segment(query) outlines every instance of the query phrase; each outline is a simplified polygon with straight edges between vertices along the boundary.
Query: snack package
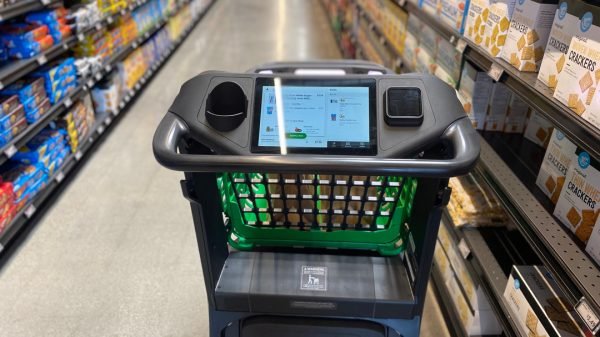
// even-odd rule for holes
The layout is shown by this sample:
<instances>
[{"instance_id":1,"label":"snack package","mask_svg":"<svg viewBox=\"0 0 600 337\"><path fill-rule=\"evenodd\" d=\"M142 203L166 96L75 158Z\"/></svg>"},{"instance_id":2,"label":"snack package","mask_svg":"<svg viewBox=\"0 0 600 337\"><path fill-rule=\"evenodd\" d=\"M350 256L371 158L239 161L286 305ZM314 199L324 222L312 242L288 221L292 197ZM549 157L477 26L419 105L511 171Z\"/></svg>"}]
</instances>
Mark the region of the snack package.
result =
<instances>
[{"instance_id":1,"label":"snack package","mask_svg":"<svg viewBox=\"0 0 600 337\"><path fill-rule=\"evenodd\" d=\"M484 129L487 131L502 131L504 128L504 122L506 118L507 114L508 106L512 93L509 88L505 85L498 82L494 84L488 113L486 117Z\"/></svg>"},{"instance_id":2,"label":"snack package","mask_svg":"<svg viewBox=\"0 0 600 337\"><path fill-rule=\"evenodd\" d=\"M24 109L22 105L18 105L12 112L1 117L0 118L0 132L4 132L12 129L12 128L16 123L18 121L25 117L25 114Z\"/></svg>"},{"instance_id":3,"label":"snack package","mask_svg":"<svg viewBox=\"0 0 600 337\"><path fill-rule=\"evenodd\" d=\"M585 151L578 149L572 158L571 163L567 171L566 178L553 214L583 242L587 242L592 232L593 227L599 214L597 205L600 200L600 173L598 169L600 165Z\"/></svg>"},{"instance_id":4,"label":"snack package","mask_svg":"<svg viewBox=\"0 0 600 337\"><path fill-rule=\"evenodd\" d=\"M13 58L20 59L30 58L39 54L54 45L54 40L51 35L46 35L48 36L43 37L36 41L30 42L25 42L18 44L13 47L8 49L9 56Z\"/></svg>"},{"instance_id":5,"label":"snack package","mask_svg":"<svg viewBox=\"0 0 600 337\"><path fill-rule=\"evenodd\" d=\"M529 140L536 144L545 148L547 147L549 139L553 129L553 124L546 119L543 115L532 109L531 114L524 133L524 137Z\"/></svg>"},{"instance_id":6,"label":"snack package","mask_svg":"<svg viewBox=\"0 0 600 337\"><path fill-rule=\"evenodd\" d=\"M552 25L552 21L555 15L557 7L557 0L518 0L511 21L505 45L502 49L501 57L519 70L527 72L537 72L544 55L544 51Z\"/></svg>"},{"instance_id":7,"label":"snack package","mask_svg":"<svg viewBox=\"0 0 600 337\"><path fill-rule=\"evenodd\" d=\"M598 217L595 224L591 235L586 246L586 250L590 255L596 262L596 263L600 265L600 217Z\"/></svg>"},{"instance_id":8,"label":"snack package","mask_svg":"<svg viewBox=\"0 0 600 337\"><path fill-rule=\"evenodd\" d=\"M484 39L486 27L486 23L489 16L490 0L471 0L469 5L468 12L464 34L465 37L477 45L482 46Z\"/></svg>"},{"instance_id":9,"label":"snack package","mask_svg":"<svg viewBox=\"0 0 600 337\"><path fill-rule=\"evenodd\" d=\"M2 95L18 95L20 102L28 101L32 97L39 93L44 93L44 80L40 78L41 79L34 79L28 78L19 80L11 84L2 90Z\"/></svg>"},{"instance_id":10,"label":"snack package","mask_svg":"<svg viewBox=\"0 0 600 337\"><path fill-rule=\"evenodd\" d=\"M492 0L489 9L489 14L486 22L485 33L483 37L483 47L494 57L499 57L501 51L505 45L510 24L516 1L517 0Z\"/></svg>"},{"instance_id":11,"label":"snack package","mask_svg":"<svg viewBox=\"0 0 600 337\"><path fill-rule=\"evenodd\" d=\"M449 75L454 88L459 81L461 69L462 54L456 50L454 46L445 39L440 38L438 42L438 51L436 59L438 66L443 67L445 72Z\"/></svg>"},{"instance_id":12,"label":"snack package","mask_svg":"<svg viewBox=\"0 0 600 337\"><path fill-rule=\"evenodd\" d=\"M45 98L38 106L37 108L32 111L28 112L25 113L25 115L27 123L32 124L39 120L46 113L50 110L51 106L51 104L49 98Z\"/></svg>"},{"instance_id":13,"label":"snack package","mask_svg":"<svg viewBox=\"0 0 600 337\"><path fill-rule=\"evenodd\" d=\"M479 130L483 130L485 125L485 120L492 91L494 84L493 80L484 72L479 71L469 63L465 62L464 64L458 91L465 100L464 108L472 122L473 126Z\"/></svg>"},{"instance_id":14,"label":"snack package","mask_svg":"<svg viewBox=\"0 0 600 337\"><path fill-rule=\"evenodd\" d=\"M540 68L538 78L541 82L551 88L556 88L560 74L564 68L569 58L568 52L571 41L574 36L596 38L597 41L600 32L598 25L598 20L600 20L600 8L580 0L561 0L555 15L552 27Z\"/></svg>"},{"instance_id":15,"label":"snack package","mask_svg":"<svg viewBox=\"0 0 600 337\"><path fill-rule=\"evenodd\" d=\"M0 146L4 146L9 143L12 139L26 129L27 125L27 123L26 118L20 118L22 119L16 121L12 126L11 129L0 133Z\"/></svg>"},{"instance_id":16,"label":"snack package","mask_svg":"<svg viewBox=\"0 0 600 337\"><path fill-rule=\"evenodd\" d=\"M48 32L48 26L43 25L24 23L13 23L1 26L0 27L0 38L5 45L10 49L19 47L28 43L33 43L47 36Z\"/></svg>"},{"instance_id":17,"label":"snack package","mask_svg":"<svg viewBox=\"0 0 600 337\"><path fill-rule=\"evenodd\" d=\"M26 164L35 164L48 153L52 152L58 146L66 140L66 132L61 129L53 130L55 129L44 129L16 153L13 157L13 159Z\"/></svg>"},{"instance_id":18,"label":"snack package","mask_svg":"<svg viewBox=\"0 0 600 337\"><path fill-rule=\"evenodd\" d=\"M75 62L74 58L70 57L63 60L59 60L52 63L39 68L32 73L32 77L43 77L46 84L47 83L52 83L66 75L71 74L76 74Z\"/></svg>"},{"instance_id":19,"label":"snack package","mask_svg":"<svg viewBox=\"0 0 600 337\"><path fill-rule=\"evenodd\" d=\"M35 181L39 180L44 173L42 165L15 164L2 174L3 181L12 183L15 200L19 200L24 194L27 188L32 185Z\"/></svg>"},{"instance_id":20,"label":"snack package","mask_svg":"<svg viewBox=\"0 0 600 337\"><path fill-rule=\"evenodd\" d=\"M5 116L11 113L21 104L17 95L10 95L8 96L0 96L0 116Z\"/></svg>"},{"instance_id":21,"label":"snack package","mask_svg":"<svg viewBox=\"0 0 600 337\"><path fill-rule=\"evenodd\" d=\"M463 34L467 15L468 15L469 0L440 0L441 7L440 16L441 20L461 34Z\"/></svg>"},{"instance_id":22,"label":"snack package","mask_svg":"<svg viewBox=\"0 0 600 337\"><path fill-rule=\"evenodd\" d=\"M450 215L455 226L483 227L496 226L505 226L508 221L508 217L501 205L487 185L479 184L472 174L456 178L449 179L449 185L452 189L452 193L447 208Z\"/></svg>"},{"instance_id":23,"label":"snack package","mask_svg":"<svg viewBox=\"0 0 600 337\"><path fill-rule=\"evenodd\" d=\"M440 0L420 0L419 2L419 6L420 6L422 10L434 17L438 17L440 10L441 5Z\"/></svg>"},{"instance_id":24,"label":"snack package","mask_svg":"<svg viewBox=\"0 0 600 337\"><path fill-rule=\"evenodd\" d=\"M506 133L516 133L520 134L524 132L529 110L529 106L515 94L512 94L510 100L507 114L504 123L504 127L503 131Z\"/></svg>"},{"instance_id":25,"label":"snack package","mask_svg":"<svg viewBox=\"0 0 600 337\"><path fill-rule=\"evenodd\" d=\"M39 104L41 104L47 97L45 92L41 92L41 93L38 92L24 101L22 101L22 104L26 113L31 113L38 109Z\"/></svg>"},{"instance_id":26,"label":"snack package","mask_svg":"<svg viewBox=\"0 0 600 337\"><path fill-rule=\"evenodd\" d=\"M553 204L556 204L560 196L571 161L578 147L570 141L560 130L554 129L539 172L536 181L537 186L550 198Z\"/></svg>"}]
</instances>

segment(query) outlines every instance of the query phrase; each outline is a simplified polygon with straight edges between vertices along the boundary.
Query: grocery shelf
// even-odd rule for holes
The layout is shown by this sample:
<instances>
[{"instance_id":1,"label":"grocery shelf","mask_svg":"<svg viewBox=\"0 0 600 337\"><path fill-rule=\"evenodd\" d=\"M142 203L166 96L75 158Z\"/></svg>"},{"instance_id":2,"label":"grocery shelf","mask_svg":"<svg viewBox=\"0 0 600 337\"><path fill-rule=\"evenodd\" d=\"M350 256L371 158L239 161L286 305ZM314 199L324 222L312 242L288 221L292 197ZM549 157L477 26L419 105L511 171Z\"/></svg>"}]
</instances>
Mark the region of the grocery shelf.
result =
<instances>
[{"instance_id":1,"label":"grocery shelf","mask_svg":"<svg viewBox=\"0 0 600 337\"><path fill-rule=\"evenodd\" d=\"M564 228L535 197L529 189L523 185L517 176L482 137L481 146L480 164L477 169L494 192L523 235L547 268L551 271L571 303L575 305L583 297L596 312L600 312L600 270L584 250L574 239L573 235Z\"/></svg>"},{"instance_id":2,"label":"grocery shelf","mask_svg":"<svg viewBox=\"0 0 600 337\"><path fill-rule=\"evenodd\" d=\"M379 45L386 49L389 55L391 55L395 58L392 62L396 68L400 68L403 64L403 58L390 42L380 29L380 28L376 23L371 17L369 13L362 8L357 2L356 7L361 18L365 20L368 24L371 33L375 35L377 42L372 39L369 41L375 46ZM376 48L379 52L380 48Z\"/></svg>"},{"instance_id":3,"label":"grocery shelf","mask_svg":"<svg viewBox=\"0 0 600 337\"><path fill-rule=\"evenodd\" d=\"M154 64L150 68L131 91L123 98L119 105L119 109L112 114L101 116L96 116L96 121L85 141L75 153L68 157L63 164L50 179L48 185L35 196L14 218L0 235L0 254L14 240L18 233L24 230L47 205L46 201L52 196L60 191L64 181L75 173L80 166L90 155L102 139L106 131L118 121L127 110L131 104L149 81L161 68L212 6L216 0L213 0L202 10L189 27L185 29L182 35L173 43L169 49L165 50L161 58ZM57 104L52 108L57 110L48 112L43 118L49 121L66 109L66 103L70 97L71 103L81 96L88 88L84 85L80 85L70 96ZM49 123L40 123L40 130ZM37 133L26 133L31 135L29 139Z\"/></svg>"},{"instance_id":4,"label":"grocery shelf","mask_svg":"<svg viewBox=\"0 0 600 337\"><path fill-rule=\"evenodd\" d=\"M32 11L41 10L54 4L63 3L59 0L23 0L13 4L9 5L5 7L0 8L0 22L2 22L14 18Z\"/></svg>"},{"instance_id":5,"label":"grocery shelf","mask_svg":"<svg viewBox=\"0 0 600 337\"><path fill-rule=\"evenodd\" d=\"M448 291L438 266L434 263L431 270L431 279L436 298L441 302L440 308L445 321L450 323L445 325L448 327L449 332L452 337L470 337L465 330L452 301L451 296Z\"/></svg>"}]
</instances>

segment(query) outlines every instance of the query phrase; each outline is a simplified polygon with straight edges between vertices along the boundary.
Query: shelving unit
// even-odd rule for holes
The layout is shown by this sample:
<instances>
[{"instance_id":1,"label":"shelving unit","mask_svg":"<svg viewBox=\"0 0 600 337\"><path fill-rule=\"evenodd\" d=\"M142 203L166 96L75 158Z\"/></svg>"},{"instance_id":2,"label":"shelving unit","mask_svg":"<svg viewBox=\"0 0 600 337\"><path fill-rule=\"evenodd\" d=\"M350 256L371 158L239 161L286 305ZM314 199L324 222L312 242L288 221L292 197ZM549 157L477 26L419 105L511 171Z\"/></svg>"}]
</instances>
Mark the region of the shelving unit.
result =
<instances>
[{"instance_id":1,"label":"shelving unit","mask_svg":"<svg viewBox=\"0 0 600 337\"><path fill-rule=\"evenodd\" d=\"M23 0L11 5L5 6L7 7L0 8L0 22L6 21L32 11L42 10L43 9L54 4L60 3L63 1L53 0Z\"/></svg>"},{"instance_id":2,"label":"shelving unit","mask_svg":"<svg viewBox=\"0 0 600 337\"><path fill-rule=\"evenodd\" d=\"M66 158L63 164L49 180L47 186L34 197L14 218L4 231L0 235L0 253L11 243L19 232L28 227L51 197L58 192L64 183L65 179L74 174L78 168L91 154L93 149L101 140L106 131L112 127L135 100L146 85L161 68L212 6L216 1L212 0L203 10L183 33L162 55L158 62L152 65L149 70L138 82L133 90L125 95L119 104L119 109L113 114L101 116L96 115L96 122L87 137L87 141L81 145L78 151ZM56 104L38 121L30 126L20 134L9 144L0 150L0 163L6 162L17 148L25 144L54 119L69 108L76 100L80 98L111 71L115 64L121 61L155 34L185 5L191 1L188 0L180 5L175 11L159 22L150 30L139 37L116 54L112 55L102 71L93 75L92 80L81 84L66 97ZM136 7L130 7L129 11L146 2L136 2Z\"/></svg>"}]
</instances>

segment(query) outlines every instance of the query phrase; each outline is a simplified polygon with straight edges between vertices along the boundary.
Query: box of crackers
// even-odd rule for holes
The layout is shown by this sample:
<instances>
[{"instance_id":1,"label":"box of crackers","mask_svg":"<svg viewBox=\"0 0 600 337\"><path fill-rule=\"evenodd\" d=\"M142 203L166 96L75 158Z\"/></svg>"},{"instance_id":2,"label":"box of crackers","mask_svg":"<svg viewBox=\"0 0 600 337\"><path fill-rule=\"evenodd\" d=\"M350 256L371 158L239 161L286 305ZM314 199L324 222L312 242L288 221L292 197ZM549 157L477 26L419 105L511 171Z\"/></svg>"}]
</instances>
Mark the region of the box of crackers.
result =
<instances>
[{"instance_id":1,"label":"box of crackers","mask_svg":"<svg viewBox=\"0 0 600 337\"><path fill-rule=\"evenodd\" d=\"M561 0L556 11L549 37L546 46L543 59L539 70L538 79L547 86L553 89L557 86L559 76L563 69L568 58L568 52L571 41L574 36L586 37L599 36L600 32L597 21L600 19L600 8L580 0Z\"/></svg>"},{"instance_id":2,"label":"box of crackers","mask_svg":"<svg viewBox=\"0 0 600 337\"><path fill-rule=\"evenodd\" d=\"M583 328L583 324L575 310L566 299L548 270L543 266L513 266L504 293L505 301L522 336L576 337L590 335L592 334Z\"/></svg>"},{"instance_id":3,"label":"box of crackers","mask_svg":"<svg viewBox=\"0 0 600 337\"><path fill-rule=\"evenodd\" d=\"M486 23L485 34L483 37L483 46L492 57L500 57L500 53L505 45L510 24L516 1L517 0L496 0L491 2L489 9L489 14Z\"/></svg>"},{"instance_id":4,"label":"box of crackers","mask_svg":"<svg viewBox=\"0 0 600 337\"><path fill-rule=\"evenodd\" d=\"M502 48L501 57L507 61L516 68L521 71L528 72L537 72L542 61L547 40L551 29L557 6L557 0L518 0L516 4L510 24L505 46Z\"/></svg>"},{"instance_id":5,"label":"box of crackers","mask_svg":"<svg viewBox=\"0 0 600 337\"><path fill-rule=\"evenodd\" d=\"M566 105L580 117L591 109L591 105L597 90L600 84L600 67L598 66L600 62L600 41L595 41L591 38L575 36L571 41L567 55L566 63L563 70L558 76L558 82L553 96L562 103ZM598 35L600 38L600 29ZM600 113L596 111L595 114Z\"/></svg>"},{"instance_id":6,"label":"box of crackers","mask_svg":"<svg viewBox=\"0 0 600 337\"><path fill-rule=\"evenodd\" d=\"M508 133L515 133L522 134L524 131L529 111L529 107L517 94L513 94L510 101L508 111L504 123L504 127L503 132Z\"/></svg>"},{"instance_id":7,"label":"box of crackers","mask_svg":"<svg viewBox=\"0 0 600 337\"><path fill-rule=\"evenodd\" d=\"M496 82L494 85L488 111L485 122L484 130L489 131L502 131L504 128L504 124L507 114L508 106L512 93L508 87L502 83Z\"/></svg>"},{"instance_id":8,"label":"box of crackers","mask_svg":"<svg viewBox=\"0 0 600 337\"><path fill-rule=\"evenodd\" d=\"M550 198L553 204L556 204L560 195L572 159L578 147L573 143L558 129L554 129L536 180L537 186L541 189L544 194Z\"/></svg>"},{"instance_id":9,"label":"box of crackers","mask_svg":"<svg viewBox=\"0 0 600 337\"><path fill-rule=\"evenodd\" d=\"M441 4L439 0L420 0L419 2L419 6L426 12L434 17L438 17L440 12Z\"/></svg>"},{"instance_id":10,"label":"box of crackers","mask_svg":"<svg viewBox=\"0 0 600 337\"><path fill-rule=\"evenodd\" d=\"M578 148L573 156L567 172L565 181L559 197L553 214L583 242L586 243L590 237L598 216L598 204L600 201L600 165L595 159L591 158L589 154Z\"/></svg>"},{"instance_id":11,"label":"box of crackers","mask_svg":"<svg viewBox=\"0 0 600 337\"><path fill-rule=\"evenodd\" d=\"M441 7L440 16L441 20L458 32L462 35L464 32L464 28L469 5L469 0L440 0Z\"/></svg>"},{"instance_id":12,"label":"box of crackers","mask_svg":"<svg viewBox=\"0 0 600 337\"><path fill-rule=\"evenodd\" d=\"M483 42L483 37L485 36L486 22L489 16L489 12L490 0L471 0L469 5L464 32L464 36L469 40L475 44L481 46Z\"/></svg>"},{"instance_id":13,"label":"box of crackers","mask_svg":"<svg viewBox=\"0 0 600 337\"><path fill-rule=\"evenodd\" d=\"M465 61L463 68L458 91L465 101L464 107L471 120L474 127L479 130L483 130L494 83L491 77L488 76L487 73L479 71L469 63Z\"/></svg>"},{"instance_id":14,"label":"box of crackers","mask_svg":"<svg viewBox=\"0 0 600 337\"><path fill-rule=\"evenodd\" d=\"M588 241L586 248L586 250L596 262L596 263L600 265L600 217L597 217L592 233Z\"/></svg>"},{"instance_id":15,"label":"box of crackers","mask_svg":"<svg viewBox=\"0 0 600 337\"><path fill-rule=\"evenodd\" d=\"M553 128L553 124L537 111L532 110L524 133L524 137L529 140L536 144L545 148L547 147Z\"/></svg>"}]
</instances>

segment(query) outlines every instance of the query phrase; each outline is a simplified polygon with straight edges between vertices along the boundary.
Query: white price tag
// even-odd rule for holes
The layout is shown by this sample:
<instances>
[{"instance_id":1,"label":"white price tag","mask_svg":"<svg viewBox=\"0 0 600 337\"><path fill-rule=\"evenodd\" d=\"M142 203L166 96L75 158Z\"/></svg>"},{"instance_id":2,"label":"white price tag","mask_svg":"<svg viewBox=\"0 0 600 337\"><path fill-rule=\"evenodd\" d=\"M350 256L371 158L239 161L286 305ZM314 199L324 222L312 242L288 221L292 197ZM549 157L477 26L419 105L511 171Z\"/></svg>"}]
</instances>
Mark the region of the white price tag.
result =
<instances>
[{"instance_id":1,"label":"white price tag","mask_svg":"<svg viewBox=\"0 0 600 337\"><path fill-rule=\"evenodd\" d=\"M67 108L69 108L72 104L73 103L71 98L69 97L67 97L64 102L64 106Z\"/></svg>"},{"instance_id":2,"label":"white price tag","mask_svg":"<svg viewBox=\"0 0 600 337\"><path fill-rule=\"evenodd\" d=\"M150 34L149 32L146 32L144 35L146 39L149 38Z\"/></svg>"},{"instance_id":3,"label":"white price tag","mask_svg":"<svg viewBox=\"0 0 600 337\"><path fill-rule=\"evenodd\" d=\"M109 16L108 18L107 16L107 22L108 24L112 24L114 21L112 17L113 16Z\"/></svg>"},{"instance_id":4,"label":"white price tag","mask_svg":"<svg viewBox=\"0 0 600 337\"><path fill-rule=\"evenodd\" d=\"M31 205L25 209L24 214L28 219L32 217L36 211L36 207L33 205Z\"/></svg>"},{"instance_id":5,"label":"white price tag","mask_svg":"<svg viewBox=\"0 0 600 337\"><path fill-rule=\"evenodd\" d=\"M501 66L496 63L492 63L490 68L488 72L488 74L494 81L498 82L500 79L504 71L504 70Z\"/></svg>"},{"instance_id":6,"label":"white price tag","mask_svg":"<svg viewBox=\"0 0 600 337\"><path fill-rule=\"evenodd\" d=\"M46 56L44 55L42 55L37 58L37 61L39 65L44 65L48 61Z\"/></svg>"},{"instance_id":7,"label":"white price tag","mask_svg":"<svg viewBox=\"0 0 600 337\"><path fill-rule=\"evenodd\" d=\"M138 91L139 90L141 86L140 83L136 83L135 86L135 90Z\"/></svg>"},{"instance_id":8,"label":"white price tag","mask_svg":"<svg viewBox=\"0 0 600 337\"><path fill-rule=\"evenodd\" d=\"M58 173L55 178L56 182L60 183L61 182L63 181L65 176L64 171L63 173L62 171Z\"/></svg>"},{"instance_id":9,"label":"white price tag","mask_svg":"<svg viewBox=\"0 0 600 337\"><path fill-rule=\"evenodd\" d=\"M400 7L404 7L406 4L406 0L397 0L397 4L398 3Z\"/></svg>"},{"instance_id":10,"label":"white price tag","mask_svg":"<svg viewBox=\"0 0 600 337\"><path fill-rule=\"evenodd\" d=\"M105 130L104 126L100 125L97 130L98 134L101 134L99 135L103 134L103 133Z\"/></svg>"},{"instance_id":11,"label":"white price tag","mask_svg":"<svg viewBox=\"0 0 600 337\"><path fill-rule=\"evenodd\" d=\"M466 259L468 258L471 252L466 242L463 237L458 244L459 251L460 251L463 258Z\"/></svg>"},{"instance_id":12,"label":"white price tag","mask_svg":"<svg viewBox=\"0 0 600 337\"><path fill-rule=\"evenodd\" d=\"M111 117L107 117L105 120L105 125L107 125L107 126L111 124L112 123L112 119Z\"/></svg>"},{"instance_id":13,"label":"white price tag","mask_svg":"<svg viewBox=\"0 0 600 337\"><path fill-rule=\"evenodd\" d=\"M459 39L457 42L456 47L455 47L458 52L462 54L463 54L465 49L466 49L467 45L467 41L463 39Z\"/></svg>"},{"instance_id":14,"label":"white price tag","mask_svg":"<svg viewBox=\"0 0 600 337\"><path fill-rule=\"evenodd\" d=\"M596 334L600 329L600 320L598 316L590 306L585 298L581 298L581 299L576 305L576 310L593 334Z\"/></svg>"},{"instance_id":15,"label":"white price tag","mask_svg":"<svg viewBox=\"0 0 600 337\"><path fill-rule=\"evenodd\" d=\"M68 44L67 43L63 43L62 45L64 50L68 50L70 48Z\"/></svg>"},{"instance_id":16,"label":"white price tag","mask_svg":"<svg viewBox=\"0 0 600 337\"><path fill-rule=\"evenodd\" d=\"M455 40L456 42L456 37L453 35L452 35L449 40L450 43L453 44L454 44Z\"/></svg>"},{"instance_id":17,"label":"white price tag","mask_svg":"<svg viewBox=\"0 0 600 337\"><path fill-rule=\"evenodd\" d=\"M0 90L4 88L4 84L0 81Z\"/></svg>"},{"instance_id":18,"label":"white price tag","mask_svg":"<svg viewBox=\"0 0 600 337\"><path fill-rule=\"evenodd\" d=\"M10 158L19 150L15 147L14 143L13 145L9 146L4 152L5 155L9 158Z\"/></svg>"},{"instance_id":19,"label":"white price tag","mask_svg":"<svg viewBox=\"0 0 600 337\"><path fill-rule=\"evenodd\" d=\"M47 5L51 3L51 0L41 0L41 1L43 5Z\"/></svg>"},{"instance_id":20,"label":"white price tag","mask_svg":"<svg viewBox=\"0 0 600 337\"><path fill-rule=\"evenodd\" d=\"M97 72L95 75L96 80L98 80L98 81L102 79L103 77L102 73L101 72Z\"/></svg>"},{"instance_id":21,"label":"white price tag","mask_svg":"<svg viewBox=\"0 0 600 337\"><path fill-rule=\"evenodd\" d=\"M138 43L139 42L135 41L132 43L132 46L135 50L138 46Z\"/></svg>"},{"instance_id":22,"label":"white price tag","mask_svg":"<svg viewBox=\"0 0 600 337\"><path fill-rule=\"evenodd\" d=\"M93 87L95 83L94 83L93 79L89 79L87 82L87 87L91 88Z\"/></svg>"},{"instance_id":23,"label":"white price tag","mask_svg":"<svg viewBox=\"0 0 600 337\"><path fill-rule=\"evenodd\" d=\"M76 160L80 160L81 159L83 155L81 151L77 151L75 154L75 158Z\"/></svg>"},{"instance_id":24,"label":"white price tag","mask_svg":"<svg viewBox=\"0 0 600 337\"><path fill-rule=\"evenodd\" d=\"M128 103L131 99L130 95L128 93L125 97L125 102L127 102Z\"/></svg>"},{"instance_id":25,"label":"white price tag","mask_svg":"<svg viewBox=\"0 0 600 337\"><path fill-rule=\"evenodd\" d=\"M105 70L107 73L111 72L112 68L113 67L109 64L105 66Z\"/></svg>"},{"instance_id":26,"label":"white price tag","mask_svg":"<svg viewBox=\"0 0 600 337\"><path fill-rule=\"evenodd\" d=\"M123 16L127 14L127 11L124 9L122 9L120 13L121 15L122 16Z\"/></svg>"},{"instance_id":27,"label":"white price tag","mask_svg":"<svg viewBox=\"0 0 600 337\"><path fill-rule=\"evenodd\" d=\"M79 33L77 37L80 42L84 40L85 38L85 37L83 33Z\"/></svg>"},{"instance_id":28,"label":"white price tag","mask_svg":"<svg viewBox=\"0 0 600 337\"><path fill-rule=\"evenodd\" d=\"M122 100L119 104L119 108L122 109L125 107L125 104Z\"/></svg>"},{"instance_id":29,"label":"white price tag","mask_svg":"<svg viewBox=\"0 0 600 337\"><path fill-rule=\"evenodd\" d=\"M95 29L99 31L100 30L104 27L103 26L101 22L99 22L95 24Z\"/></svg>"}]
</instances>

